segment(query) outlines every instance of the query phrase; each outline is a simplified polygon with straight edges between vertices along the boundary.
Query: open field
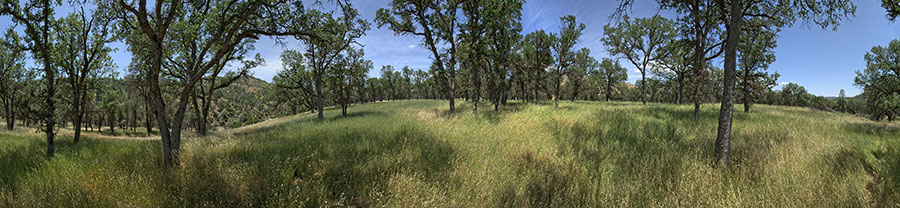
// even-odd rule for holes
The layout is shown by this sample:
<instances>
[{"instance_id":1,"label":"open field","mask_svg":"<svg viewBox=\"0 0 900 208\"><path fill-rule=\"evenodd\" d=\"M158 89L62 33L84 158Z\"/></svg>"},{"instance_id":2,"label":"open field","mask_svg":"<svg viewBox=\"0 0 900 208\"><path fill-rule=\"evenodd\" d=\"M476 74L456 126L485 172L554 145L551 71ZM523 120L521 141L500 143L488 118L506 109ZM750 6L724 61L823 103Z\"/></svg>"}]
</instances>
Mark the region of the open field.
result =
<instances>
[{"instance_id":1,"label":"open field","mask_svg":"<svg viewBox=\"0 0 900 208\"><path fill-rule=\"evenodd\" d=\"M483 111L473 116L470 103L463 103L455 114L446 112L446 101L414 100L351 106L349 117L341 118L339 110L327 111L325 121L316 121L313 114L303 114L269 121L200 138L188 136L182 148L181 166L169 169L162 167L160 140L88 135L78 145L71 144L71 135L60 135L55 158L45 158L43 136L27 129L0 133L0 206L49 207L275 207L320 206L455 207L665 207L675 206L694 207L900 207L900 126L837 113L829 113L803 108L757 105L752 113L735 112L731 167L719 170L714 163L713 146L718 106L704 105L701 121L692 120L692 106L660 104L643 105L621 102L562 102L556 111L551 105L513 103L496 113L486 104Z\"/></svg>"}]
</instances>

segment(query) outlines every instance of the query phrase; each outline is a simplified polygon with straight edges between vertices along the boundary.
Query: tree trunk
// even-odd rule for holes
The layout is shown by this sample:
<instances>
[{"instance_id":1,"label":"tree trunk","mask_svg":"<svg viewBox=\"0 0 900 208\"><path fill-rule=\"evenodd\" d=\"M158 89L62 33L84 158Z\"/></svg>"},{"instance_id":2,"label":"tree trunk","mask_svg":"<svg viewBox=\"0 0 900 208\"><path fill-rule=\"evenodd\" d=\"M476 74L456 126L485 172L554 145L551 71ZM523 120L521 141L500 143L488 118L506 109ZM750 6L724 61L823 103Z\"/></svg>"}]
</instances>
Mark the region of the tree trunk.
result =
<instances>
[{"instance_id":1,"label":"tree trunk","mask_svg":"<svg viewBox=\"0 0 900 208\"><path fill-rule=\"evenodd\" d=\"M6 116L7 124L6 128L11 131L14 130L15 120L15 107L13 106L14 100L14 96L9 96L8 100L9 100L8 104L5 106L6 110Z\"/></svg>"},{"instance_id":2,"label":"tree trunk","mask_svg":"<svg viewBox=\"0 0 900 208\"><path fill-rule=\"evenodd\" d=\"M163 157L164 163L168 166L173 166L177 164L179 155L176 143L176 138L172 138L173 136L170 131L168 113L161 94L161 89L159 83L159 74L161 69L162 57L162 46L161 42L157 42L153 47L154 56L152 57L149 76L150 88L150 99L153 111L157 118L157 125L161 139L163 151Z\"/></svg>"},{"instance_id":3,"label":"tree trunk","mask_svg":"<svg viewBox=\"0 0 900 208\"><path fill-rule=\"evenodd\" d=\"M742 19L742 4L738 1L731 1L730 22L726 27L728 35L725 49L724 78L721 107L720 112L718 126L717 138L715 144L715 154L718 160L718 164L722 167L727 167L729 162L731 133L733 117L733 100L736 64L737 46L740 39Z\"/></svg>"},{"instance_id":4,"label":"tree trunk","mask_svg":"<svg viewBox=\"0 0 900 208\"><path fill-rule=\"evenodd\" d=\"M115 117L114 115L110 115L109 120L109 125L111 132L111 134L115 135L115 125L116 127Z\"/></svg>"},{"instance_id":5,"label":"tree trunk","mask_svg":"<svg viewBox=\"0 0 900 208\"><path fill-rule=\"evenodd\" d=\"M80 140L81 130L83 116L82 112L77 112L74 119L73 118L74 137L73 142L77 144Z\"/></svg>"},{"instance_id":6,"label":"tree trunk","mask_svg":"<svg viewBox=\"0 0 900 208\"><path fill-rule=\"evenodd\" d=\"M472 99L473 105L473 114L477 113L478 106L479 100L479 96L477 92L475 91L473 91Z\"/></svg>"},{"instance_id":7,"label":"tree trunk","mask_svg":"<svg viewBox=\"0 0 900 208\"><path fill-rule=\"evenodd\" d=\"M700 120L701 98L701 76L705 68L705 47L706 37L703 30L700 16L699 11L700 10L699 1L695 1L692 5L693 15L693 23L695 28L694 33L696 44L694 50L694 67L691 87L693 90L692 100L694 101L694 120Z\"/></svg>"},{"instance_id":8,"label":"tree trunk","mask_svg":"<svg viewBox=\"0 0 900 208\"><path fill-rule=\"evenodd\" d=\"M557 78L556 79L556 84L555 82L556 87L554 93L554 99L555 109L558 109L559 105L559 99L561 80L561 74L558 74Z\"/></svg>"},{"instance_id":9,"label":"tree trunk","mask_svg":"<svg viewBox=\"0 0 900 208\"><path fill-rule=\"evenodd\" d=\"M646 81L646 75L645 71L646 67L644 67L641 71L641 77L642 75L641 84L641 96L642 104L645 105L646 105L647 101L646 97L646 84L645 79Z\"/></svg>"},{"instance_id":10,"label":"tree trunk","mask_svg":"<svg viewBox=\"0 0 900 208\"><path fill-rule=\"evenodd\" d=\"M7 130L11 130L10 131L14 130L15 116L15 112L11 113L7 116Z\"/></svg>"},{"instance_id":11,"label":"tree trunk","mask_svg":"<svg viewBox=\"0 0 900 208\"><path fill-rule=\"evenodd\" d=\"M316 90L315 88L317 96L318 117L316 117L320 120L324 120L324 113L323 115L324 107L324 98L322 86L322 77L324 72L318 72L315 74Z\"/></svg>"},{"instance_id":12,"label":"tree trunk","mask_svg":"<svg viewBox=\"0 0 900 208\"><path fill-rule=\"evenodd\" d=\"M198 105L195 97L194 99L193 97L194 107L198 109L196 110L198 115L197 124L197 130L198 134L202 136L206 136L208 133L208 125L207 121L209 109L209 101L210 97L204 97L204 99L200 102L202 103L199 107Z\"/></svg>"},{"instance_id":13,"label":"tree trunk","mask_svg":"<svg viewBox=\"0 0 900 208\"><path fill-rule=\"evenodd\" d=\"M608 103L611 99L612 88L612 84L611 81L607 80L607 84L606 93L606 100Z\"/></svg>"},{"instance_id":14,"label":"tree trunk","mask_svg":"<svg viewBox=\"0 0 900 208\"><path fill-rule=\"evenodd\" d=\"M680 105L682 103L683 87L684 86L683 79L684 79L683 76L679 76L677 81L678 87L676 95L676 104Z\"/></svg>"},{"instance_id":15,"label":"tree trunk","mask_svg":"<svg viewBox=\"0 0 900 208\"><path fill-rule=\"evenodd\" d=\"M577 86L579 85L573 83L573 91L571 99L572 102L575 102L576 101L580 86Z\"/></svg>"},{"instance_id":16,"label":"tree trunk","mask_svg":"<svg viewBox=\"0 0 900 208\"><path fill-rule=\"evenodd\" d=\"M55 136L53 131L56 123L55 116L55 74L56 69L52 68L49 59L49 52L45 44L42 49L42 53L44 54L44 60L45 74L47 82L47 93L45 99L47 109L45 113L46 125L45 131L47 143L47 157L53 157L55 152L54 136ZM45 14L44 43L49 43L48 33L49 31L49 21L45 19L49 16L49 8L45 8L44 16ZM45 6L49 6L49 1L46 2Z\"/></svg>"},{"instance_id":17,"label":"tree trunk","mask_svg":"<svg viewBox=\"0 0 900 208\"><path fill-rule=\"evenodd\" d=\"M152 129L151 114L149 106L149 102L148 102L144 104L145 110L145 125L147 133L147 136L151 136L152 134Z\"/></svg>"},{"instance_id":18,"label":"tree trunk","mask_svg":"<svg viewBox=\"0 0 900 208\"><path fill-rule=\"evenodd\" d=\"M131 124L132 132L135 133L136 133L137 125L137 112L136 107L133 107L132 109Z\"/></svg>"}]
</instances>

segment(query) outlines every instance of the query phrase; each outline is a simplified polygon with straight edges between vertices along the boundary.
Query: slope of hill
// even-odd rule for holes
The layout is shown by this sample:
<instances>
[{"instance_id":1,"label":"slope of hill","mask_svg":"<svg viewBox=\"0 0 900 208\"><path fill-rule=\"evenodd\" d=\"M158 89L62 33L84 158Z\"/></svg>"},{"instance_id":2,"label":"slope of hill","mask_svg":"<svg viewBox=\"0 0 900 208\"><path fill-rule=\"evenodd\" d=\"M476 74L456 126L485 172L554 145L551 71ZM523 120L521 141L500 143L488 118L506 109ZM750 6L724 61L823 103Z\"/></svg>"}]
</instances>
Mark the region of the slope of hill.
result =
<instances>
[{"instance_id":1,"label":"slope of hill","mask_svg":"<svg viewBox=\"0 0 900 208\"><path fill-rule=\"evenodd\" d=\"M271 99L274 87L272 84L258 78L251 76L246 76L240 78L230 85L217 91L215 102L212 103L210 123L214 129L233 128L255 123L281 115L279 109L279 105Z\"/></svg>"},{"instance_id":2,"label":"slope of hill","mask_svg":"<svg viewBox=\"0 0 900 208\"><path fill-rule=\"evenodd\" d=\"M340 112L327 111L325 121L316 121L314 115L303 114L281 118L185 141L180 168L161 168L159 141L89 138L75 146L66 138L59 139L57 158L43 158L41 136L27 132L0 132L0 187L0 205L47 207L82 205L88 207L301 207L306 206L473 207L750 207L900 207L900 125L873 122L853 116L791 107L759 106L751 113L735 112L732 163L725 170L715 165L712 151L718 107L704 106L701 121L692 121L692 106L653 104L644 106L632 103L611 102L561 102L558 110L549 105L510 104L500 112L484 111L474 116L468 103L461 104L457 113L446 112L446 102L421 100L388 102L351 106L349 117L340 117Z\"/></svg>"}]
</instances>

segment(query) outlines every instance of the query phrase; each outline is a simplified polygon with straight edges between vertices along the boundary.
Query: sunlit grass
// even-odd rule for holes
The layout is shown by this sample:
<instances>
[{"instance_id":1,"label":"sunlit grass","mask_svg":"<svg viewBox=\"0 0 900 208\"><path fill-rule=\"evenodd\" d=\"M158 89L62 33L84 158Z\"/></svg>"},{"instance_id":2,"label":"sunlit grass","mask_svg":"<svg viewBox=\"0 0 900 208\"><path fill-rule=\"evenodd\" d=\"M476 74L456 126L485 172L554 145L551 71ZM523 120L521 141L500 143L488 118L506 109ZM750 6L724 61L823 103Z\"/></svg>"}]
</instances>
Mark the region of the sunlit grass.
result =
<instances>
[{"instance_id":1,"label":"sunlit grass","mask_svg":"<svg viewBox=\"0 0 900 208\"><path fill-rule=\"evenodd\" d=\"M760 206L829 207L900 206L900 125L873 122L854 116L798 108L757 105L751 113L736 112L731 166L725 170L716 167L712 153L718 106L705 104L699 122L692 119L692 106L660 104L642 105L624 102L562 102L559 110L548 104L537 105L514 102L495 113L486 102L474 116L471 103L458 104L456 113L448 113L446 101L415 100L351 106L348 118L341 117L339 111L326 111L326 121L316 121L314 114L307 113L268 121L238 129L216 132L207 137L186 138L180 168L162 168L159 140L87 135L82 144L71 144L71 135L60 135L57 157L46 159L41 135L31 131L0 132L0 205L34 207L202 207L206 206L277 207L320 206L462 207L596 207L617 206L756 207Z\"/></svg>"}]
</instances>

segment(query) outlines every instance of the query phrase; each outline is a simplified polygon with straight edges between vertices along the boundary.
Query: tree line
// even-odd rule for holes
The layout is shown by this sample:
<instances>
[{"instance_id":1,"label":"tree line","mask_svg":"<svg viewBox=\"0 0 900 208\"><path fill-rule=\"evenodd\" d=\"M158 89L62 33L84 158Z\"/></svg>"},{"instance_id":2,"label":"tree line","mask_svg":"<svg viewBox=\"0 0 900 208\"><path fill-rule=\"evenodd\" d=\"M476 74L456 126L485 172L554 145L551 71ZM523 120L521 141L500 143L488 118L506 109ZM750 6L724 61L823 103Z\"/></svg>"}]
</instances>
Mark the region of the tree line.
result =
<instances>
[{"instance_id":1,"label":"tree line","mask_svg":"<svg viewBox=\"0 0 900 208\"><path fill-rule=\"evenodd\" d=\"M0 8L0 15L10 16L25 36L10 28L4 37L0 95L9 129L18 120L41 126L47 136L48 156L53 156L53 140L59 124L73 123L76 143L84 127L92 128L95 123L113 128L146 126L148 134L155 127L161 139L165 164L177 164L183 130L188 127L205 136L211 119L226 114L213 109L223 90L248 77L251 69L264 63L261 57L249 55L260 36L274 37L280 44L290 37L305 44L304 51L286 50L280 55L284 67L272 80L274 86L261 103L267 113L256 118L295 114L300 110L314 112L321 120L326 106L338 106L347 117L350 104L402 99L446 99L454 112L459 98L471 102L473 114L486 104L498 111L512 99L530 103L552 102L558 109L560 100L622 100L648 102L692 103L697 120L702 103L721 102L715 155L720 164L727 166L734 101L741 102L748 113L753 103L804 106L855 113L879 114L892 120L896 107L885 101L899 92L870 82L897 84L890 76L869 75L890 68L890 49L873 49L870 62L888 62L860 73L856 83L864 88L865 105L854 98L827 99L808 94L801 86L792 83L774 91L779 74L766 71L774 60L775 38L780 30L799 21L832 29L856 11L851 1L840 0L751 1L747 0L658 0L661 10L675 11L676 18L671 19L656 15L644 18L628 17L631 0L621 0L601 40L611 57L597 60L587 48L576 48L586 26L570 14L559 18L558 32L537 31L525 32L522 27L522 0L393 0L387 8L379 9L373 23L364 20L348 1L337 0L311 8L298 1L234 0L212 1L161 0L152 2L119 0L75 1L73 13L64 18L53 18L58 1L32 0L23 4L5 0ZM389 29L399 36L418 37L434 62L428 69L412 69L408 67L381 66L380 77L368 77L375 65L364 57L364 46L356 41L374 26ZM134 56L124 76L118 76L110 57L112 42L123 41ZM638 83L628 83L627 65L641 73ZM37 68L25 69L26 54L36 61ZM720 69L716 61L725 62Z\"/></svg>"}]
</instances>

